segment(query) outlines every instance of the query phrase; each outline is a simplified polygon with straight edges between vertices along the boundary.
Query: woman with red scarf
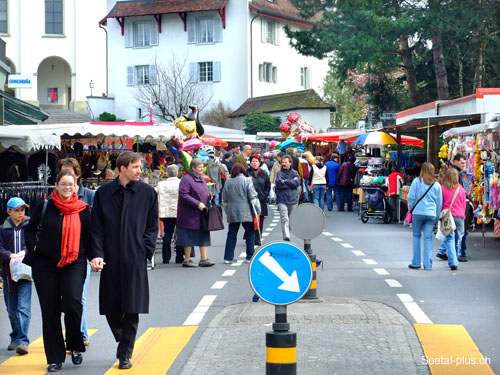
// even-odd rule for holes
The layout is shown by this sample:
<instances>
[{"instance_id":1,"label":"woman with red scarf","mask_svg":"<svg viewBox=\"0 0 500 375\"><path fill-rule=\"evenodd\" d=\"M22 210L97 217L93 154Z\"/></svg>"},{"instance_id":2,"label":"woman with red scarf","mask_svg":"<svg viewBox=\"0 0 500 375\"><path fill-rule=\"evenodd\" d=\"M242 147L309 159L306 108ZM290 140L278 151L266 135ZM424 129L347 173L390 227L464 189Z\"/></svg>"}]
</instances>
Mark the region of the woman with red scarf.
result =
<instances>
[{"instance_id":1,"label":"woman with red scarf","mask_svg":"<svg viewBox=\"0 0 500 375\"><path fill-rule=\"evenodd\" d=\"M56 189L46 203L42 202L37 206L32 214L32 220L25 230L26 243L28 251L24 262L32 266L32 273L40 304L42 314L44 346L49 372L55 372L61 369L66 356L66 350L70 351L73 364L78 365L82 362L82 353L85 349L80 328L82 313L81 297L86 274L86 250L90 251L90 210L87 204L78 199L76 192L78 187L75 176L69 170L63 170L57 176L55 185ZM61 312L63 312L66 332L66 345L63 336L61 322Z\"/></svg>"}]
</instances>

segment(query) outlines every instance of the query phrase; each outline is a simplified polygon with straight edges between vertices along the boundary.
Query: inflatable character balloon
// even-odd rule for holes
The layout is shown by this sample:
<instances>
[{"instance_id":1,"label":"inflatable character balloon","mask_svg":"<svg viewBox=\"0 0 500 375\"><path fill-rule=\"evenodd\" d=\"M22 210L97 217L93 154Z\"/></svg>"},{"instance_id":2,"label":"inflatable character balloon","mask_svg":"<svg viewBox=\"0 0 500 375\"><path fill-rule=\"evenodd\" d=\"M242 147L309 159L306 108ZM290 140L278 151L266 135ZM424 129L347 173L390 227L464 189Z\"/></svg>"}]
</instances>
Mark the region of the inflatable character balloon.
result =
<instances>
[{"instance_id":1,"label":"inflatable character balloon","mask_svg":"<svg viewBox=\"0 0 500 375\"><path fill-rule=\"evenodd\" d=\"M177 136L180 151L185 151L196 150L200 148L203 144L200 137L204 134L204 129L199 119L199 115L197 107L193 106L188 106L191 110L188 115L177 118L174 123L178 131Z\"/></svg>"}]
</instances>

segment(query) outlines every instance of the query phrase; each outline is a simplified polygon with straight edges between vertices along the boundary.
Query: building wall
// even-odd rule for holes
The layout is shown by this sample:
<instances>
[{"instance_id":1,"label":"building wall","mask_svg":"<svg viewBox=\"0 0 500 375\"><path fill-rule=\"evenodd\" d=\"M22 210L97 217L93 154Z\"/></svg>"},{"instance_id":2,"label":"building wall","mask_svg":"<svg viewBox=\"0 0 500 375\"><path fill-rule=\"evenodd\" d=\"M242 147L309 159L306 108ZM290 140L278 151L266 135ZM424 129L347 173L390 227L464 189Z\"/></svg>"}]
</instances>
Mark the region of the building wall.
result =
<instances>
[{"instance_id":1,"label":"building wall","mask_svg":"<svg viewBox=\"0 0 500 375\"><path fill-rule=\"evenodd\" d=\"M23 100L36 104L42 104L46 95L42 95L40 103L38 93L46 93L46 88L60 83L67 75L67 70L56 71L56 83L48 76L42 77L37 75L41 63L48 57L58 57L67 62L70 70L72 97L71 107L77 110L86 110L86 96L90 94L89 83L92 79L95 84L95 91L101 93L106 90L105 73L105 32L98 27L99 17L106 12L106 3L101 0L63 0L63 34L55 36L51 35L45 35L45 0L9 0L8 5L8 34L0 34L7 44L6 56L12 61L16 68L16 73L34 76L32 89L16 89L16 96ZM46 70L42 69L41 74L47 74Z\"/></svg>"},{"instance_id":2,"label":"building wall","mask_svg":"<svg viewBox=\"0 0 500 375\"><path fill-rule=\"evenodd\" d=\"M189 63L208 61L220 62L221 70L220 82L198 84L199 89L203 91L206 98L211 98L210 104L206 106L205 112L220 101L234 111L252 94L250 75L250 53L253 52L253 97L302 90L300 83L300 66L311 67L311 87L321 93L322 83L328 69L328 62L301 56L289 47L284 32L281 27L278 46L261 42L261 22L258 16L252 25L253 49L250 48L250 23L255 14L251 13L248 7L248 1L236 0L229 0L226 9L226 28L222 33L222 42L205 45L188 44L188 33L184 31L184 25L178 14L162 15L162 32L159 36L158 45L146 48L125 48L125 37L121 35L121 28L115 19L108 19L109 43L109 68L110 96L115 97L115 114L121 118L136 119L139 106L134 96L138 88L127 85L127 66L150 65L155 62L168 65L173 56L186 61L185 74L189 75ZM278 83L259 82L259 63L270 61L278 67ZM216 12L203 12L199 13L188 13L188 18L213 15L220 17ZM108 13L115 4L115 0L108 0ZM125 19L125 23L135 21L132 17ZM142 108L143 113L147 112L147 108Z\"/></svg>"}]
</instances>

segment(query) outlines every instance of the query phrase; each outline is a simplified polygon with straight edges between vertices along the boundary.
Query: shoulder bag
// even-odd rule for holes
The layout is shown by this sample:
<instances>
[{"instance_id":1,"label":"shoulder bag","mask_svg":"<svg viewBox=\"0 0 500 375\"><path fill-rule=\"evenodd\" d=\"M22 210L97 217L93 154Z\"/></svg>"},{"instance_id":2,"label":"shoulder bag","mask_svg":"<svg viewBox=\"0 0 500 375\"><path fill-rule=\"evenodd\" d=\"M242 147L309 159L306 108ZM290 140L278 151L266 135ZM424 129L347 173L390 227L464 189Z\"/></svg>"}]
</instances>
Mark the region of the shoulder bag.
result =
<instances>
[{"instance_id":1,"label":"shoulder bag","mask_svg":"<svg viewBox=\"0 0 500 375\"><path fill-rule=\"evenodd\" d=\"M203 210L201 214L201 218L200 229L203 231L214 231L223 230L224 228L222 212L222 208L220 205L216 205L214 199L210 199L207 207Z\"/></svg>"},{"instance_id":2,"label":"shoulder bag","mask_svg":"<svg viewBox=\"0 0 500 375\"><path fill-rule=\"evenodd\" d=\"M408 224L411 224L412 222L412 213L418 204L425 196L430 190L433 187L434 183L430 185L430 186L426 191L418 200L413 207L413 208L408 211L405 217L404 222Z\"/></svg>"},{"instance_id":3,"label":"shoulder bag","mask_svg":"<svg viewBox=\"0 0 500 375\"><path fill-rule=\"evenodd\" d=\"M444 237L449 235L454 231L456 230L456 225L453 217L451 211L451 209L456 198L459 192L460 187L459 185L456 190L449 208L448 208L444 210L440 213L439 222L439 230L443 233Z\"/></svg>"}]
</instances>

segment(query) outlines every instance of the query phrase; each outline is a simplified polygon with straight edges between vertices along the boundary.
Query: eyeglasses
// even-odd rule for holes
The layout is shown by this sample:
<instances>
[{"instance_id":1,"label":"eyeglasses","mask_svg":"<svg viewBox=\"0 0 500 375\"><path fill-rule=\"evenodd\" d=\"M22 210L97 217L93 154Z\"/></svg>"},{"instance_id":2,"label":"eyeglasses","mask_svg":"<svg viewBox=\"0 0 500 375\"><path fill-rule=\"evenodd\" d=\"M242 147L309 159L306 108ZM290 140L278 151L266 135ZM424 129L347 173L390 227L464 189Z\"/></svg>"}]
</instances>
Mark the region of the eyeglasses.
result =
<instances>
[{"instance_id":1,"label":"eyeglasses","mask_svg":"<svg viewBox=\"0 0 500 375\"><path fill-rule=\"evenodd\" d=\"M63 188L73 187L76 185L72 184L60 183L57 185Z\"/></svg>"}]
</instances>

